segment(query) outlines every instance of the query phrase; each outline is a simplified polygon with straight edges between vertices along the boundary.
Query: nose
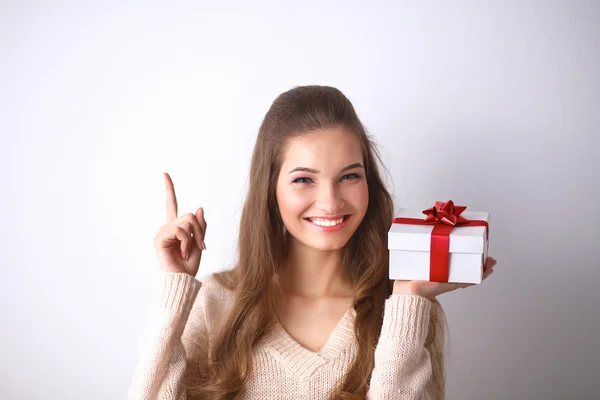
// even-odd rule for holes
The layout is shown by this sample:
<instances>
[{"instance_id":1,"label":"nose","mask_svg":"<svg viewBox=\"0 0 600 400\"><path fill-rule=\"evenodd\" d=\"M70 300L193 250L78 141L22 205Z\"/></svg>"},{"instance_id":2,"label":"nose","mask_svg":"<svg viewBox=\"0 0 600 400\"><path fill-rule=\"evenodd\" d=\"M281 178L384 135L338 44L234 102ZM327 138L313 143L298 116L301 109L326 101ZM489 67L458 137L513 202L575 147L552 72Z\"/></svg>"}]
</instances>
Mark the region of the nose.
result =
<instances>
[{"instance_id":1,"label":"nose","mask_svg":"<svg viewBox=\"0 0 600 400\"><path fill-rule=\"evenodd\" d=\"M335 183L322 183L319 188L317 199L315 204L317 207L319 209L328 215L334 215L340 212L344 208L345 204L343 197L341 192Z\"/></svg>"}]
</instances>

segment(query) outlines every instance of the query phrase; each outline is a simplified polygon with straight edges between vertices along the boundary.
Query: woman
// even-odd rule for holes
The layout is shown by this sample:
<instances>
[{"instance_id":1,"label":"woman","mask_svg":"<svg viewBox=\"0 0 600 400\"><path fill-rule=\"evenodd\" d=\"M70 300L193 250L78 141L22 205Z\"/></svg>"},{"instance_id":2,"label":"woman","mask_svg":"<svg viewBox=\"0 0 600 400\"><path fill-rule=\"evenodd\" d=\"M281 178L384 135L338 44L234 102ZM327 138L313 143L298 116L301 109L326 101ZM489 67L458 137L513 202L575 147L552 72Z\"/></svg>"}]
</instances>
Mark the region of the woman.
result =
<instances>
[{"instance_id":1,"label":"woman","mask_svg":"<svg viewBox=\"0 0 600 400\"><path fill-rule=\"evenodd\" d=\"M388 281L387 233L393 218L393 202L379 174L378 157L350 101L337 88L305 85L279 95L267 113L260 128L252 158L249 190L241 218L236 268L196 280L206 231L203 209L178 217L173 183L166 173L167 223L158 230L154 244L163 273L161 306L141 348L141 357L129 394L129 399L442 399L444 394L443 359L444 316L435 296L468 285L417 281ZM483 279L490 275L495 260L488 261Z\"/></svg>"}]
</instances>

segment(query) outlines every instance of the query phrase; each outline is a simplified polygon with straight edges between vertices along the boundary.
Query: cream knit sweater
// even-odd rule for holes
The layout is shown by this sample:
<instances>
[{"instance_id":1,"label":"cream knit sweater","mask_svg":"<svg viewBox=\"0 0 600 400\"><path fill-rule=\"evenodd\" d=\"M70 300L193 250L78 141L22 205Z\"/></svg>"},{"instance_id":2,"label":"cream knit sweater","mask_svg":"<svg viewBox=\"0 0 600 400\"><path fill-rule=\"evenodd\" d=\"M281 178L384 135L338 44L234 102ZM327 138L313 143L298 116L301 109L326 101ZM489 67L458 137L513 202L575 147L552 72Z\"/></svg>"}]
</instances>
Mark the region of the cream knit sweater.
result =
<instances>
[{"instance_id":1,"label":"cream knit sweater","mask_svg":"<svg viewBox=\"0 0 600 400\"><path fill-rule=\"evenodd\" d=\"M223 322L233 302L233 294L220 285L212 275L202 279L202 283L190 275L182 273L163 273L161 281L161 298L151 323L140 341L140 357L128 395L128 400L157 399L186 400L186 386L196 374L202 374L207 356L219 324ZM355 311L350 307L334 330L323 348L315 353L301 346L279 325L256 346L253 353L253 374L247 382L241 397L245 399L279 399L308 400L327 399L335 385L349 369L356 356L357 345L353 330ZM425 346L432 303L426 298L416 295L398 295L386 299L382 330L375 352L375 364L371 378L367 399L439 399L439 394L433 392L431 381L432 369L429 351Z\"/></svg>"}]
</instances>

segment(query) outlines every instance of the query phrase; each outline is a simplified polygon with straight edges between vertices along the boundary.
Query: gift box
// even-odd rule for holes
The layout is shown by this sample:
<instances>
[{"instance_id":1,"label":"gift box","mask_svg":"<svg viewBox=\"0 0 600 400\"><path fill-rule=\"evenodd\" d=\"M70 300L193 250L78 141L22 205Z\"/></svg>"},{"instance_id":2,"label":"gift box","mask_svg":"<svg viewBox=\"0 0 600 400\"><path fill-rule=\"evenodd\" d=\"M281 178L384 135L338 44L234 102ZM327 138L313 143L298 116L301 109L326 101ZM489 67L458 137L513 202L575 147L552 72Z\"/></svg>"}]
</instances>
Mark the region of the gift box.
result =
<instances>
[{"instance_id":1,"label":"gift box","mask_svg":"<svg viewBox=\"0 0 600 400\"><path fill-rule=\"evenodd\" d=\"M489 225L490 213L467 211L465 206L457 206L450 200L446 202L436 202L435 206L424 210L401 209L388 232L389 266L389 279L394 280L420 280L442 282L481 284L484 266L488 251Z\"/></svg>"}]
</instances>

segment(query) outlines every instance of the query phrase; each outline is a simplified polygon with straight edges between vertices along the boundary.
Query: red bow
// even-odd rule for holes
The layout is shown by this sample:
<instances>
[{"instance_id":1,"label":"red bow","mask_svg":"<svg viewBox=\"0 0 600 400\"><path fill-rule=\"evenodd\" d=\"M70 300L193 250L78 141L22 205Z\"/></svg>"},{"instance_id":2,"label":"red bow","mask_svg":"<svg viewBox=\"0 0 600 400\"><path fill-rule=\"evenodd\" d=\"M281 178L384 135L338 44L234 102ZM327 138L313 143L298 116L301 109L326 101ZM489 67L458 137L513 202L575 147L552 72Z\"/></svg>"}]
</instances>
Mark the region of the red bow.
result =
<instances>
[{"instance_id":1,"label":"red bow","mask_svg":"<svg viewBox=\"0 0 600 400\"><path fill-rule=\"evenodd\" d=\"M452 200L445 202L436 201L435 206L422 211L427 216L423 222L424 223L436 223L440 222L447 225L453 226L462 223L467 223L469 220L459 215L468 207L464 206L455 206Z\"/></svg>"}]
</instances>

